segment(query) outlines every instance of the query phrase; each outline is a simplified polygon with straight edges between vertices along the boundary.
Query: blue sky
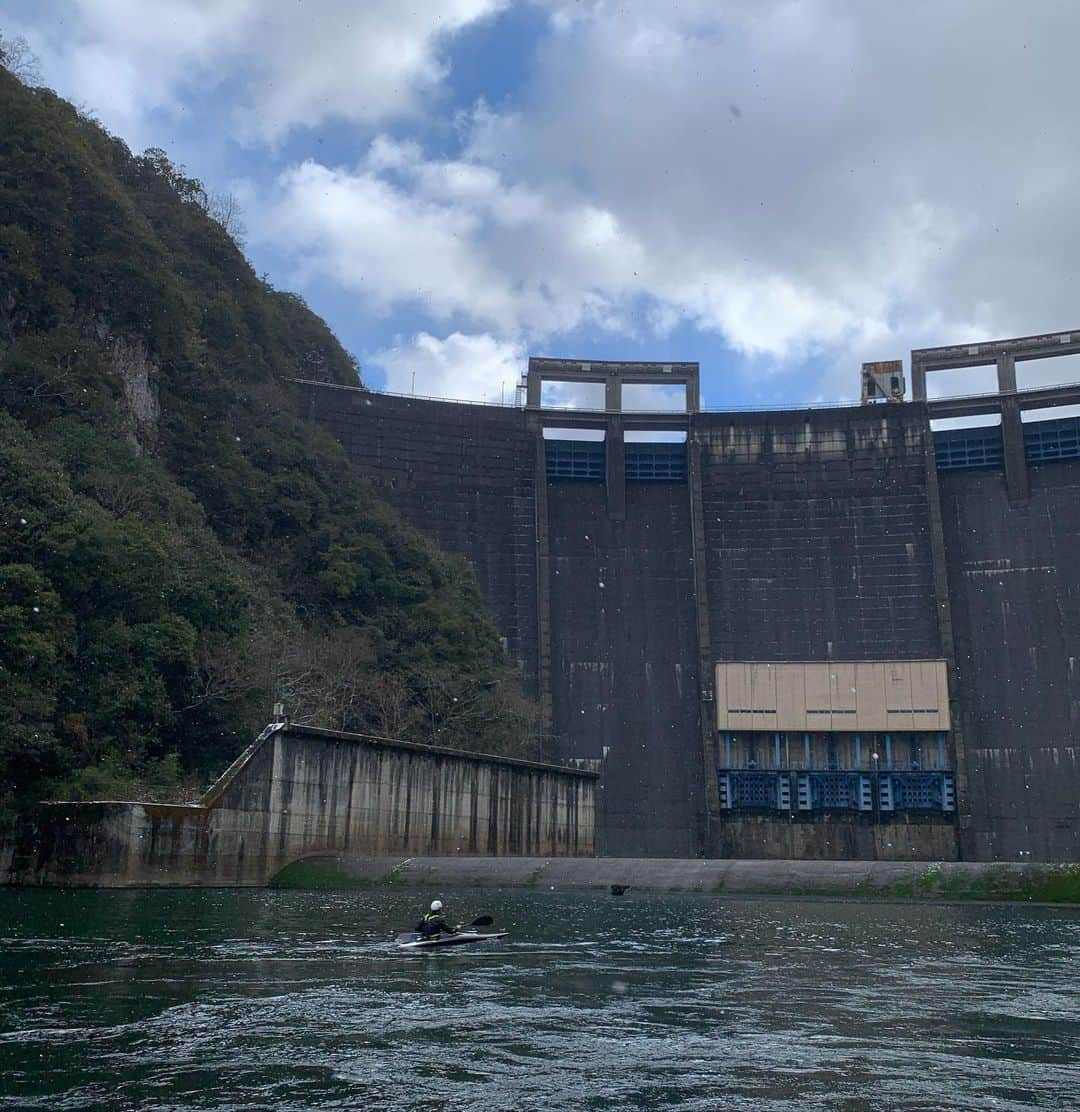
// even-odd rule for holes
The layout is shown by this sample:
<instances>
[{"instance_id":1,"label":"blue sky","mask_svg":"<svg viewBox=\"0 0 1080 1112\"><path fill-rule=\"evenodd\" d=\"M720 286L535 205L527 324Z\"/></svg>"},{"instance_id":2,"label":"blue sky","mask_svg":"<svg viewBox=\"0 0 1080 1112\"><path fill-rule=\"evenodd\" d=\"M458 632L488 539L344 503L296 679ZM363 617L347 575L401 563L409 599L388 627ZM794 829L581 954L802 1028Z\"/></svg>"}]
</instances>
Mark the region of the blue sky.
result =
<instances>
[{"instance_id":1,"label":"blue sky","mask_svg":"<svg viewBox=\"0 0 1080 1112\"><path fill-rule=\"evenodd\" d=\"M250 260L277 286L301 292L361 362L369 384L442 397L508 398L528 355L700 361L705 402L713 408L848 400L857 394L860 361L906 357L910 348L1080 327L1075 273L1080 243L1074 200L1080 192L1080 76L1072 56L1080 9L1054 0L928 0L899 6L823 0L622 0L383 0L270 3L248 0L8 0L0 33L25 36L41 59L44 82L90 111L135 149L161 145L210 187L241 198ZM1030 382L1080 379L1071 362L1034 368ZM984 380L970 376L940 385L950 393L979 387Z\"/></svg>"}]
</instances>

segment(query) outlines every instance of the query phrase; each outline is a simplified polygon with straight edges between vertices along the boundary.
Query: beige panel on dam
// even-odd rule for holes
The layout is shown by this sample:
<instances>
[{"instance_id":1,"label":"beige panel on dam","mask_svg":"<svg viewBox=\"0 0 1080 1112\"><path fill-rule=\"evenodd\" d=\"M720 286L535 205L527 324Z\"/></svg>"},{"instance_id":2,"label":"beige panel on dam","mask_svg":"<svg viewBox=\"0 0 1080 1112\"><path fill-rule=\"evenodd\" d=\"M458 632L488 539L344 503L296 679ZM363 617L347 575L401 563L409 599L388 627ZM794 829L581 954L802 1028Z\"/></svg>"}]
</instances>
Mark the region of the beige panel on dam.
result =
<instances>
[{"instance_id":1,"label":"beige panel on dam","mask_svg":"<svg viewBox=\"0 0 1080 1112\"><path fill-rule=\"evenodd\" d=\"M716 665L716 713L718 730L884 732L945 731L950 729L946 664L941 660L911 661L811 662L723 662Z\"/></svg>"},{"instance_id":2,"label":"beige panel on dam","mask_svg":"<svg viewBox=\"0 0 1080 1112\"><path fill-rule=\"evenodd\" d=\"M777 686L776 665L771 663L756 663L751 665L751 706L753 719L752 730L777 730Z\"/></svg>"},{"instance_id":3,"label":"beige panel on dam","mask_svg":"<svg viewBox=\"0 0 1080 1112\"><path fill-rule=\"evenodd\" d=\"M886 665L886 704L887 730L894 732L913 731L911 666L909 662L891 662Z\"/></svg>"},{"instance_id":4,"label":"beige panel on dam","mask_svg":"<svg viewBox=\"0 0 1080 1112\"><path fill-rule=\"evenodd\" d=\"M834 730L851 732L857 729L857 694L856 689L857 665L849 662L838 662L830 665L830 697Z\"/></svg>"},{"instance_id":5,"label":"beige panel on dam","mask_svg":"<svg viewBox=\"0 0 1080 1112\"><path fill-rule=\"evenodd\" d=\"M885 712L885 676L883 667L873 663L857 663L856 667L856 702L857 710L856 721L857 729L861 732L882 732L888 729L887 716Z\"/></svg>"},{"instance_id":6,"label":"beige panel on dam","mask_svg":"<svg viewBox=\"0 0 1080 1112\"><path fill-rule=\"evenodd\" d=\"M811 731L827 731L832 729L830 681L829 667L825 664L808 664L801 665L804 673L805 709L805 729Z\"/></svg>"},{"instance_id":7,"label":"beige panel on dam","mask_svg":"<svg viewBox=\"0 0 1080 1112\"><path fill-rule=\"evenodd\" d=\"M794 730L805 730L810 728L806 723L806 707L805 668L798 664L783 663L777 665L777 705L778 721L796 723L783 728Z\"/></svg>"},{"instance_id":8,"label":"beige panel on dam","mask_svg":"<svg viewBox=\"0 0 1080 1112\"><path fill-rule=\"evenodd\" d=\"M732 665L725 669L723 682L726 696L724 703L730 722L729 729L741 730L753 729L751 678L751 665L742 663Z\"/></svg>"}]
</instances>

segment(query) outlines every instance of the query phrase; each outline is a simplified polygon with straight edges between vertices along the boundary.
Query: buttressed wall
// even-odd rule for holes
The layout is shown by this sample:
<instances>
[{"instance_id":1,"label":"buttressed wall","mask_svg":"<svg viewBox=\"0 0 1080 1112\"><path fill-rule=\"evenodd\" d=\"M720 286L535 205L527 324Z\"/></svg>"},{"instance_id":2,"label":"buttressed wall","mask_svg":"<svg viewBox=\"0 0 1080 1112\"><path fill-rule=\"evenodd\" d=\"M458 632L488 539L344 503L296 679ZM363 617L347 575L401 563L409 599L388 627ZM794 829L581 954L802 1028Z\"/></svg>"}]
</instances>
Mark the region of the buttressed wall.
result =
<instances>
[{"instance_id":1,"label":"buttressed wall","mask_svg":"<svg viewBox=\"0 0 1080 1112\"><path fill-rule=\"evenodd\" d=\"M285 866L298 859L330 855L374 856L383 855L591 856L594 848L594 773L277 723L240 756L198 804L183 805L127 802L47 803L21 825L10 843L0 845L0 883L118 887L264 885Z\"/></svg>"},{"instance_id":2,"label":"buttressed wall","mask_svg":"<svg viewBox=\"0 0 1080 1112\"><path fill-rule=\"evenodd\" d=\"M613 855L1074 860L1080 857L1078 730L1080 715L1080 420L1025 425L1018 456L1016 429L932 434L936 401L840 409L727 414L697 412L697 366L531 360L528 405L520 407L453 404L302 383L304 412L333 429L359 470L415 525L472 563L527 686L540 699L547 726L545 757L602 761L597 848ZM841 696L858 665L893 665L894 679L880 682L897 697L880 718L846 718L842 701L824 718L729 717L718 712L717 666L806 664ZM544 377L605 382L605 410L590 413L544 410L539 385ZM687 413L631 414L620 407L627 384L670 380L687 384ZM628 430L683 433L685 443L633 443ZM604 441L572 440L558 428L600 429ZM935 707L921 704L932 673Z\"/></svg>"}]
</instances>

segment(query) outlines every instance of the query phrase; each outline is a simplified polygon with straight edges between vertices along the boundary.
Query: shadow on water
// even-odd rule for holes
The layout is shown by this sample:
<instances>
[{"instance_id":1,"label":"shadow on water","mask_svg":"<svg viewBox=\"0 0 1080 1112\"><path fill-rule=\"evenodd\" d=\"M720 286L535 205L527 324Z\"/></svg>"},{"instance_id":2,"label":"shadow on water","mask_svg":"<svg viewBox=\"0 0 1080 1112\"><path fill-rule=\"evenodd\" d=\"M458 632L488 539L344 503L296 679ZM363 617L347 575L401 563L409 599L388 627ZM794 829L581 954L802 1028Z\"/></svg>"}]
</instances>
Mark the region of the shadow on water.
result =
<instances>
[{"instance_id":1,"label":"shadow on water","mask_svg":"<svg viewBox=\"0 0 1080 1112\"><path fill-rule=\"evenodd\" d=\"M391 940L420 914L423 892L382 888L344 891L0 891L0 1108L55 1109L546 1109L615 1107L877 1109L1080 1107L1080 917L1075 910L1005 906L915 906L813 901L723 901L700 895L649 896L488 890L441 894L459 919L486 913L511 934L505 942L433 953L402 953Z\"/></svg>"}]
</instances>

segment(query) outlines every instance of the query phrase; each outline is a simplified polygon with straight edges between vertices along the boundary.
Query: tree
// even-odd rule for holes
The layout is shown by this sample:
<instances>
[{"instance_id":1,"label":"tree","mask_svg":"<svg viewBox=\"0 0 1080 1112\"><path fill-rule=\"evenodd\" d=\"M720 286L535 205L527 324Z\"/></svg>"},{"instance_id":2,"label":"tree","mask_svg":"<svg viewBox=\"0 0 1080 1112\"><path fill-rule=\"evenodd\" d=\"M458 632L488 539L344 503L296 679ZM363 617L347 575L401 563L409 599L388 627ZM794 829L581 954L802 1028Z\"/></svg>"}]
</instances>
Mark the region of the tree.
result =
<instances>
[{"instance_id":1,"label":"tree","mask_svg":"<svg viewBox=\"0 0 1080 1112\"><path fill-rule=\"evenodd\" d=\"M0 65L24 84L32 87L41 84L40 61L31 49L26 39L21 36L11 38L0 35Z\"/></svg>"},{"instance_id":2,"label":"tree","mask_svg":"<svg viewBox=\"0 0 1080 1112\"><path fill-rule=\"evenodd\" d=\"M215 191L208 194L206 209L209 216L220 225L238 246L242 248L246 242L246 227L243 220L243 209L237 197L232 193L225 191Z\"/></svg>"},{"instance_id":3,"label":"tree","mask_svg":"<svg viewBox=\"0 0 1080 1112\"><path fill-rule=\"evenodd\" d=\"M164 149L152 147L146 149L137 161L140 165L167 185L182 201L196 204L205 211L208 209L208 195L201 180L186 176L185 167L173 164Z\"/></svg>"}]
</instances>

